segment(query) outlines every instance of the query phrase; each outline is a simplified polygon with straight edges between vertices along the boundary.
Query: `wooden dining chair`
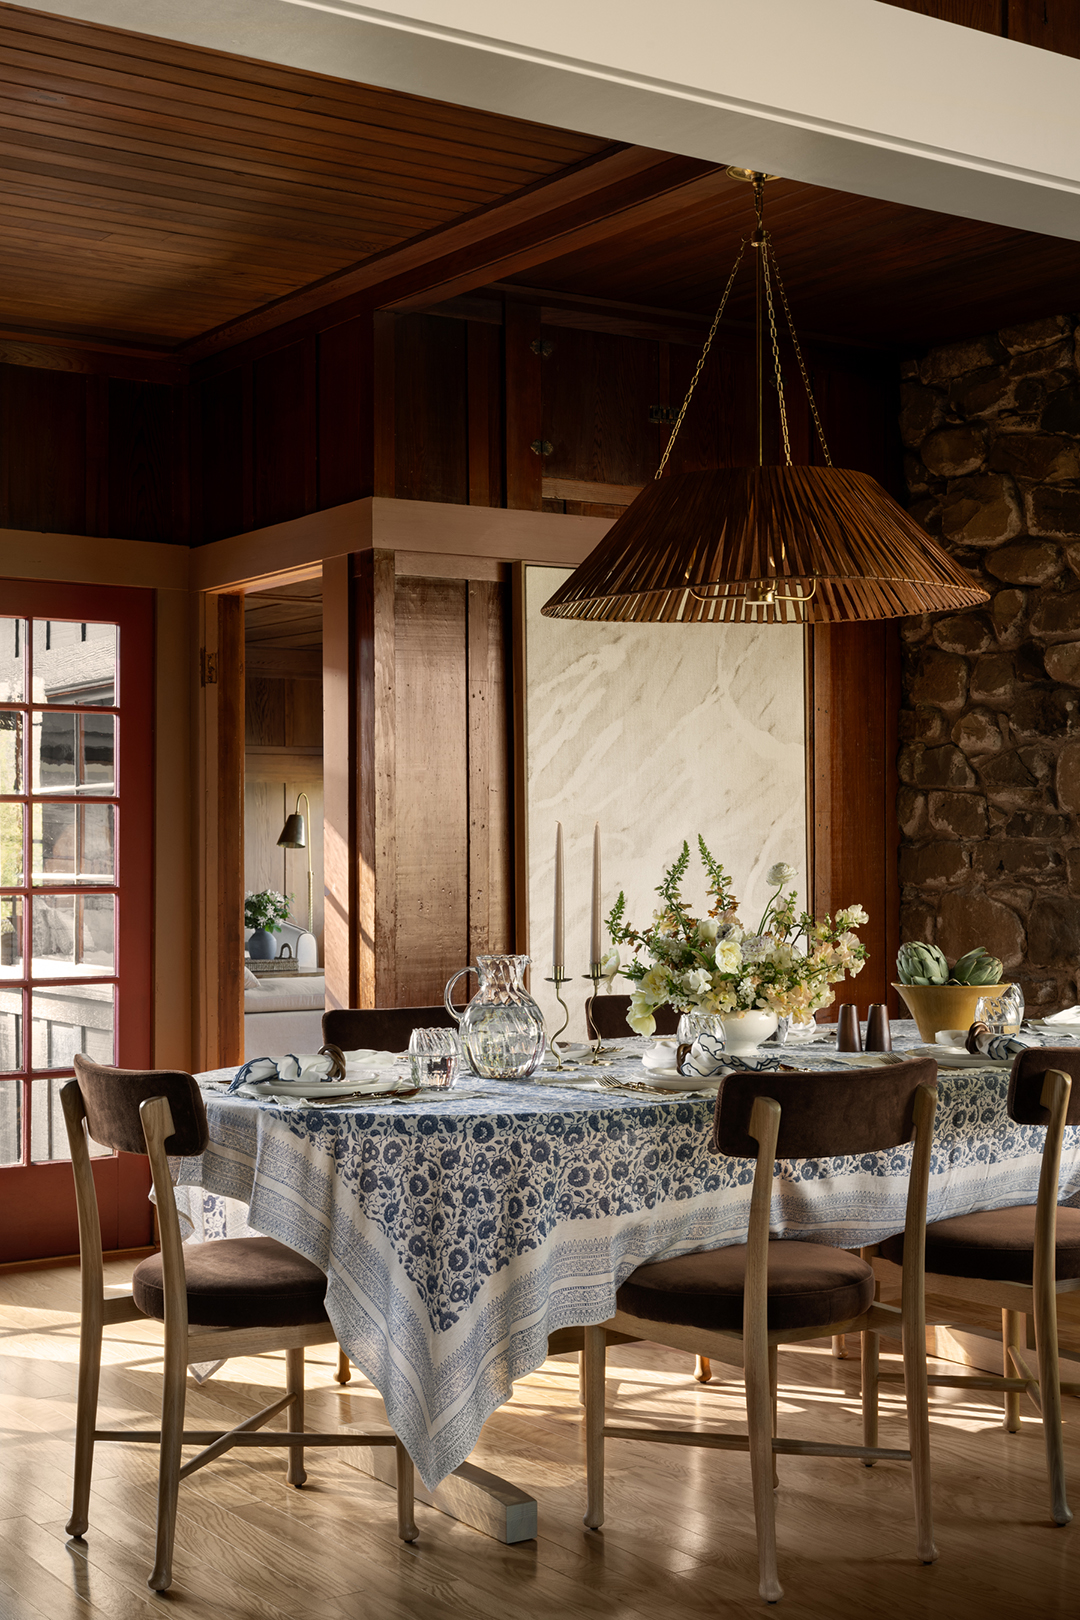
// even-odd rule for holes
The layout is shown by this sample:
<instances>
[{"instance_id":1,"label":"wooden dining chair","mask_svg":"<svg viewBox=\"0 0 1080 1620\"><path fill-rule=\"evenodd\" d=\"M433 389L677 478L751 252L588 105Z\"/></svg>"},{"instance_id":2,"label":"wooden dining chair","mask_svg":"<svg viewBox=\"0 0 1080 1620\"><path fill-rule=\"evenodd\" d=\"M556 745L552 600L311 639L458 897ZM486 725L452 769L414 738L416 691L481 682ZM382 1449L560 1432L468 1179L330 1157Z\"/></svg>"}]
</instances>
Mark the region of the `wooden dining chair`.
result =
<instances>
[{"instance_id":1,"label":"wooden dining chair","mask_svg":"<svg viewBox=\"0 0 1080 1620\"><path fill-rule=\"evenodd\" d=\"M749 1451L758 1546L760 1594L771 1603L782 1595L776 1564L774 1484L776 1454L824 1455L911 1460L918 1555L925 1564L936 1558L932 1529L922 1258L936 1085L936 1063L917 1059L873 1074L738 1072L724 1078L714 1114L713 1150L731 1157L756 1160L746 1243L640 1265L618 1289L616 1315L585 1332L587 1495L586 1526L597 1529L604 1521L604 1447L609 1438ZM880 1153L913 1140L904 1220L907 1249L901 1309L875 1303L873 1267L859 1256L821 1243L769 1238L775 1161ZM776 1432L777 1350L780 1345L885 1327L893 1331L902 1325L909 1446L905 1449L778 1438ZM605 1425L605 1333L611 1329L744 1366L748 1433L738 1434Z\"/></svg>"},{"instance_id":2,"label":"wooden dining chair","mask_svg":"<svg viewBox=\"0 0 1080 1620\"><path fill-rule=\"evenodd\" d=\"M1012 1064L1007 1103L1009 1116L1017 1125L1044 1128L1039 1186L1035 1203L962 1215L931 1224L926 1231L926 1285L928 1293L1002 1309L1003 1375L931 1375L930 1385L1003 1390L1005 1430L1019 1431L1021 1393L1028 1393L1041 1413L1053 1520L1059 1527L1072 1521L1065 1489L1061 1394L1080 1395L1080 1384L1060 1383L1056 1296L1080 1290L1080 1209L1057 1204L1064 1127L1080 1127L1080 1052L1075 1048L1039 1048L1020 1053ZM906 1239L901 1236L882 1243L877 1251L884 1260L902 1266L906 1255ZM1038 1374L1032 1372L1024 1355L1026 1317L1034 1315Z\"/></svg>"},{"instance_id":3,"label":"wooden dining chair","mask_svg":"<svg viewBox=\"0 0 1080 1620\"><path fill-rule=\"evenodd\" d=\"M443 1004L437 1006L405 1008L334 1008L323 1013L323 1041L345 1051L367 1048L395 1052L407 1051L413 1029L426 1027L455 1028L456 1021Z\"/></svg>"},{"instance_id":4,"label":"wooden dining chair","mask_svg":"<svg viewBox=\"0 0 1080 1620\"><path fill-rule=\"evenodd\" d=\"M586 1001L586 1026L589 1039L626 1039L635 1033L626 1022L631 1000L630 995L590 995ZM657 1035L675 1035L678 1029L679 1013L667 1005L657 1007L654 1011Z\"/></svg>"},{"instance_id":5,"label":"wooden dining chair","mask_svg":"<svg viewBox=\"0 0 1080 1620\"><path fill-rule=\"evenodd\" d=\"M95 1442L146 1443L160 1447L155 1563L147 1585L159 1592L170 1587L179 1483L234 1446L268 1445L288 1447L287 1483L299 1487L305 1482L304 1451L309 1446L392 1445L396 1448L398 1534L407 1542L419 1535L413 1517L413 1464L394 1434L310 1433L304 1430L304 1347L336 1342L325 1308L326 1274L295 1251L265 1236L183 1245L167 1155L198 1155L210 1139L204 1102L193 1077L183 1072L129 1071L100 1066L76 1054L75 1076L61 1091L75 1181L81 1252L81 1319L73 1501L67 1534L81 1539L87 1530ZM133 1272L131 1292L112 1293L104 1287L100 1224L87 1136L105 1148L149 1156L160 1231L160 1252L142 1261ZM164 1322L164 1368L161 1426L158 1431L98 1430L97 1411L103 1326L148 1317ZM187 1366L283 1349L286 1362L286 1394L227 1432L184 1430ZM287 1431L262 1432L263 1425L281 1412L288 1412ZM182 1446L203 1448L185 1464Z\"/></svg>"}]
</instances>

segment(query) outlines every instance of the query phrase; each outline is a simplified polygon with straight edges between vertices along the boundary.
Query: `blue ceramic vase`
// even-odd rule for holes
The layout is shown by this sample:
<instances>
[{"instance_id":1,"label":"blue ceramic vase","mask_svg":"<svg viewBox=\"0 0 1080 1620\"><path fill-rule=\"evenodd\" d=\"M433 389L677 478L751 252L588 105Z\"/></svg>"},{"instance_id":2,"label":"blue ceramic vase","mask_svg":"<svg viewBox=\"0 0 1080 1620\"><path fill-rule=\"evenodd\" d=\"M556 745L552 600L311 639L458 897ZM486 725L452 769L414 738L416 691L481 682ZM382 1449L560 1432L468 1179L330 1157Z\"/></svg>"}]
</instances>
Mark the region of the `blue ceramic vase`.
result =
<instances>
[{"instance_id":1,"label":"blue ceramic vase","mask_svg":"<svg viewBox=\"0 0 1080 1620\"><path fill-rule=\"evenodd\" d=\"M249 957L254 960L271 960L277 957L277 943L273 934L263 927L254 931L247 940L246 947Z\"/></svg>"}]
</instances>

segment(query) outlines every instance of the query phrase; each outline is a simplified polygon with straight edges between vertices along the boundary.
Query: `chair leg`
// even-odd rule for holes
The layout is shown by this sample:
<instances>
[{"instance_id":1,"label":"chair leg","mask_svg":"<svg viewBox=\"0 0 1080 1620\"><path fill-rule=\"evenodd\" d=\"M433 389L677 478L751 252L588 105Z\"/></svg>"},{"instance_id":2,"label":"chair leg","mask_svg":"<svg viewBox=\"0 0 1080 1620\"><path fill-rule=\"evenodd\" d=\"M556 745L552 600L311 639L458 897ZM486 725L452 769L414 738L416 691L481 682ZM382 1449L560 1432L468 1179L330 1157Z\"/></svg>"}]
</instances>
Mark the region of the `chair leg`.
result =
<instances>
[{"instance_id":1,"label":"chair leg","mask_svg":"<svg viewBox=\"0 0 1080 1620\"><path fill-rule=\"evenodd\" d=\"M696 1358L695 1378L699 1383L708 1384L711 1380L712 1375L710 1358L698 1355Z\"/></svg>"},{"instance_id":2,"label":"chair leg","mask_svg":"<svg viewBox=\"0 0 1080 1620\"><path fill-rule=\"evenodd\" d=\"M1025 1321L1024 1313L1003 1308L1002 1314L1003 1375L1007 1378L1016 1378L1016 1369L1010 1359L1009 1348L1021 1349L1024 1343L1023 1332ZM1007 1432L1014 1433L1020 1431L1020 1391L1006 1391L1004 1397L1004 1427Z\"/></svg>"},{"instance_id":3,"label":"chair leg","mask_svg":"<svg viewBox=\"0 0 1080 1620\"><path fill-rule=\"evenodd\" d=\"M72 1508L66 1531L69 1536L82 1538L88 1528L90 1495L101 1363L102 1325L100 1319L94 1320L84 1311L81 1324Z\"/></svg>"},{"instance_id":4,"label":"chair leg","mask_svg":"<svg viewBox=\"0 0 1080 1620\"><path fill-rule=\"evenodd\" d=\"M414 1466L411 1456L400 1440L395 1439L398 1534L403 1541L410 1543L417 1540L419 1533L414 1516Z\"/></svg>"},{"instance_id":5,"label":"chair leg","mask_svg":"<svg viewBox=\"0 0 1080 1620\"><path fill-rule=\"evenodd\" d=\"M604 1520L604 1453L606 1334L601 1327L585 1326L583 1360L584 1365L587 1503L584 1524L591 1529L599 1529Z\"/></svg>"},{"instance_id":6,"label":"chair leg","mask_svg":"<svg viewBox=\"0 0 1080 1620\"><path fill-rule=\"evenodd\" d=\"M348 1384L351 1376L351 1366L350 1359L346 1352L339 1346L338 1351L338 1364L334 1379L341 1384Z\"/></svg>"},{"instance_id":7,"label":"chair leg","mask_svg":"<svg viewBox=\"0 0 1080 1620\"><path fill-rule=\"evenodd\" d=\"M1056 1308L1056 1299L1051 1292L1048 1300L1040 1299L1040 1289L1035 1290L1035 1332L1039 1371L1039 1389L1051 1502L1051 1514L1055 1524L1062 1526L1071 1522L1073 1516L1066 1500L1062 1427L1062 1414Z\"/></svg>"},{"instance_id":8,"label":"chair leg","mask_svg":"<svg viewBox=\"0 0 1080 1620\"><path fill-rule=\"evenodd\" d=\"M305 1380L305 1360L303 1347L286 1350L286 1392L294 1397L292 1405L285 1408L284 1417L286 1429L296 1433L304 1430ZM304 1445L288 1446L287 1483L298 1488L304 1485L307 1477L304 1462Z\"/></svg>"},{"instance_id":9,"label":"chair leg","mask_svg":"<svg viewBox=\"0 0 1080 1620\"><path fill-rule=\"evenodd\" d=\"M147 1585L159 1593L171 1585L173 1555L186 1396L186 1334L170 1334L166 1325L158 1489L155 1564Z\"/></svg>"},{"instance_id":10,"label":"chair leg","mask_svg":"<svg viewBox=\"0 0 1080 1620\"><path fill-rule=\"evenodd\" d=\"M771 1429L772 1437L776 1438L778 1434L778 1347L774 1345L769 1348L769 1370L772 1425ZM772 1478L774 1490L779 1487L779 1477L777 1467L777 1458L774 1450L772 1458Z\"/></svg>"},{"instance_id":11,"label":"chair leg","mask_svg":"<svg viewBox=\"0 0 1080 1620\"><path fill-rule=\"evenodd\" d=\"M903 1328L903 1348L904 1378L918 1555L925 1564L935 1561L938 1555L933 1538L928 1397L928 1382L925 1323L920 1309L915 1330L905 1321Z\"/></svg>"},{"instance_id":12,"label":"chair leg","mask_svg":"<svg viewBox=\"0 0 1080 1620\"><path fill-rule=\"evenodd\" d=\"M772 1357L764 1343L756 1354L745 1338L745 1382L750 1456L759 1564L759 1594L766 1602L775 1602L784 1594L778 1579L776 1549L775 1520L773 1429L773 1405L770 1373Z\"/></svg>"},{"instance_id":13,"label":"chair leg","mask_svg":"<svg viewBox=\"0 0 1080 1620\"><path fill-rule=\"evenodd\" d=\"M868 1447L877 1447L879 1432L879 1355L880 1337L877 1333L864 1330L862 1334L861 1359L862 1406L863 1426L863 1444ZM873 1459L864 1459L864 1466L873 1467Z\"/></svg>"}]
</instances>

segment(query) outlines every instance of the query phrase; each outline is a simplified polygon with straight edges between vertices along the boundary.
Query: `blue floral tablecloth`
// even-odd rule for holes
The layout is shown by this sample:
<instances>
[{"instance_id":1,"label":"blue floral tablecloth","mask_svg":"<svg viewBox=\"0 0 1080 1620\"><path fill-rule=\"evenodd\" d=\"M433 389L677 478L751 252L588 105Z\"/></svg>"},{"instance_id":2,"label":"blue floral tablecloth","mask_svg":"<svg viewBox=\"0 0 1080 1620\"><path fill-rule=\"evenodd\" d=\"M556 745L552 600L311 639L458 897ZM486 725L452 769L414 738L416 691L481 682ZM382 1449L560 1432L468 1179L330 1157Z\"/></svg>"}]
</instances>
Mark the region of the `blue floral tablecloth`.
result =
<instances>
[{"instance_id":1,"label":"blue floral tablecloth","mask_svg":"<svg viewBox=\"0 0 1080 1620\"><path fill-rule=\"evenodd\" d=\"M511 1396L513 1382L542 1364L550 1332L605 1320L614 1313L616 1289L632 1270L649 1259L745 1240L753 1164L711 1154L712 1097L666 1099L549 1084L504 1084L466 1080L481 1095L386 1105L299 1109L205 1090L212 1143L202 1156L176 1161L178 1204L196 1239L262 1233L289 1245L328 1272L327 1310L342 1347L383 1396L389 1418L428 1486L433 1487L468 1456L488 1415ZM1005 1110L1008 1069L942 1071L929 1201L929 1219L1035 1200L1042 1132L1011 1124ZM890 1154L779 1165L773 1202L773 1231L856 1248L903 1229L907 1148ZM1061 1201L1080 1205L1080 1131L1068 1131L1061 1181ZM836 1066L832 1053L806 1048L783 1056L801 1067ZM201 1076L204 1089L231 1079L232 1070Z\"/></svg>"}]
</instances>

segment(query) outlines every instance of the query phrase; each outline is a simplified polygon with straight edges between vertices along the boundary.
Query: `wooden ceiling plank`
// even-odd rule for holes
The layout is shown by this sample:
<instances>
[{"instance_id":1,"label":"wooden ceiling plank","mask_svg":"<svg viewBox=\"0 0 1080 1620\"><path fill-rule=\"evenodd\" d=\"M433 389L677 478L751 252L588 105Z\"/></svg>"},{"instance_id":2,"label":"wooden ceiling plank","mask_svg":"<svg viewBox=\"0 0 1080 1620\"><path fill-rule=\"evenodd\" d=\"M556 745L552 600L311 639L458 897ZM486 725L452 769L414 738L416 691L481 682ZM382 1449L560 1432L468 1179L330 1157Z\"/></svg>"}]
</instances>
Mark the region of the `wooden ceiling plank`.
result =
<instances>
[{"instance_id":1,"label":"wooden ceiling plank","mask_svg":"<svg viewBox=\"0 0 1080 1620\"><path fill-rule=\"evenodd\" d=\"M199 137L208 130L229 131L235 144L245 150L260 143L271 149L294 150L314 156L363 152L383 163L400 166L402 172L422 176L434 168L449 178L461 171L462 164L507 186L524 183L565 164L548 155L522 148L514 162L507 147L479 143L472 145L405 132L399 136L371 122L283 124L281 119L234 115L193 102L170 113L159 96L105 86L95 95L96 86L85 81L69 81L30 67L20 69L10 56L0 67L0 82L12 100L23 100L57 116L65 112L151 126L156 130L172 129ZM240 142L239 135L249 135L258 139ZM581 153L571 153L567 161L576 161ZM606 143L593 142L600 150Z\"/></svg>"},{"instance_id":2,"label":"wooden ceiling plank","mask_svg":"<svg viewBox=\"0 0 1080 1620\"><path fill-rule=\"evenodd\" d=\"M259 179L269 181L286 196L296 188L310 201L339 199L342 205L378 197L384 210L401 209L401 179L358 164L350 168L270 161L266 154L259 157L230 148L192 142L186 145L135 138L126 130L122 136L96 119L85 119L71 125L43 116L5 115L0 96L0 126L10 137L16 133L49 143L62 139L55 131L68 127L78 130L78 140L70 139L70 145L92 152L97 149L130 157L141 167L160 162L171 173L179 163L179 171L197 178L208 171L234 175L240 167L251 186ZM461 177L455 185L409 184L406 210L437 219L452 218L490 201L493 188L469 183ZM173 153L198 154L198 160L185 162Z\"/></svg>"},{"instance_id":3,"label":"wooden ceiling plank","mask_svg":"<svg viewBox=\"0 0 1080 1620\"><path fill-rule=\"evenodd\" d=\"M388 141L396 130L405 142L448 142L447 127L457 128L463 157L495 145L503 151L531 158L539 152L546 156L549 167L563 167L610 144L604 140L471 109L445 108L440 104L391 92L378 93L365 86L341 85L347 95L338 100L327 100L314 112L310 94L298 98L294 107L271 98L265 121L277 126L296 123L318 130L331 119L347 128L357 122L379 128ZM84 46L65 55L41 56L27 49L22 31L0 29L0 47L9 61L55 77L52 87L62 91L69 82L96 83L143 97L152 111L153 101L173 100L238 112L252 101L236 94L239 80L222 76L220 90L197 82L201 76L154 77L151 60L141 59L134 70L119 69L109 57ZM153 84L150 95L138 87ZM463 141L466 132L476 138Z\"/></svg>"}]
</instances>

